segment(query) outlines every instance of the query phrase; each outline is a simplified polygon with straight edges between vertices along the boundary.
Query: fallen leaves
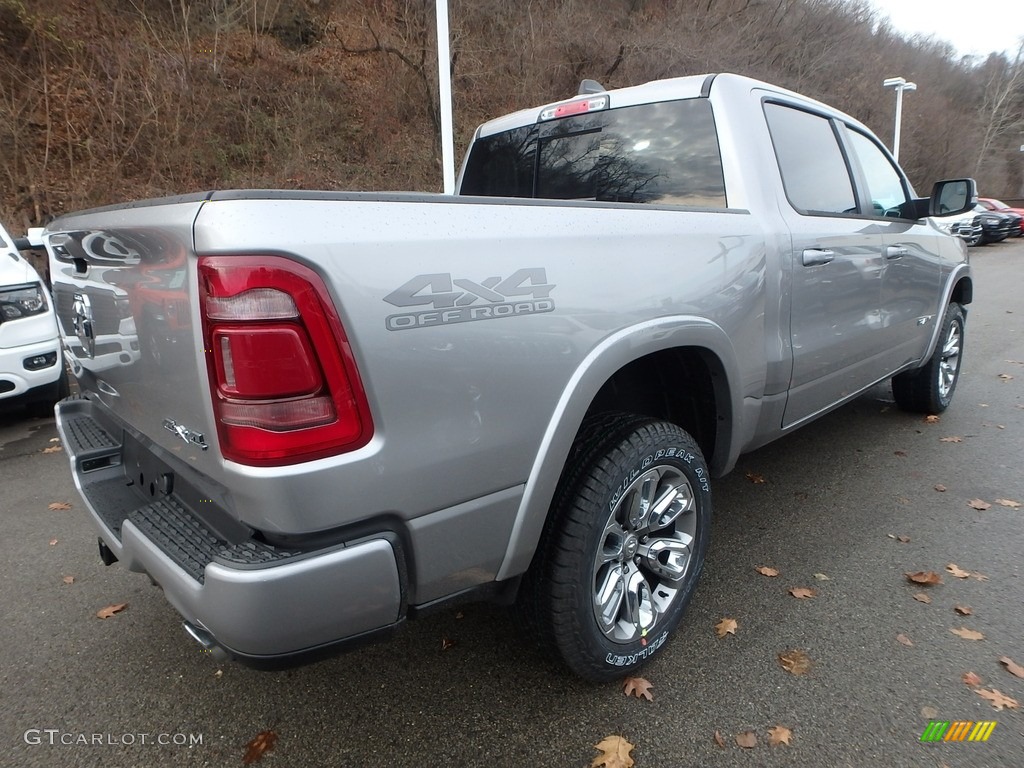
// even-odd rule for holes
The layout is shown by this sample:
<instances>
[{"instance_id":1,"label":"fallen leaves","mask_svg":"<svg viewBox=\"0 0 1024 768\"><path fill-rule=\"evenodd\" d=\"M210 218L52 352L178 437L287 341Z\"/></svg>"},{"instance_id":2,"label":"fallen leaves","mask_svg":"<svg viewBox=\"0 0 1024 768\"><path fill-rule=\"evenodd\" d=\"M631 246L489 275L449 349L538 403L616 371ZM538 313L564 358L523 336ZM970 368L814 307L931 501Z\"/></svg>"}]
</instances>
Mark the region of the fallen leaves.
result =
<instances>
[{"instance_id":1,"label":"fallen leaves","mask_svg":"<svg viewBox=\"0 0 1024 768\"><path fill-rule=\"evenodd\" d=\"M970 572L962 570L955 563L951 563L946 566L945 570L956 578L965 579L970 576Z\"/></svg>"},{"instance_id":2,"label":"fallen leaves","mask_svg":"<svg viewBox=\"0 0 1024 768\"><path fill-rule=\"evenodd\" d=\"M923 420L925 423L932 424L940 422L940 417L934 414L926 415Z\"/></svg>"},{"instance_id":3,"label":"fallen leaves","mask_svg":"<svg viewBox=\"0 0 1024 768\"><path fill-rule=\"evenodd\" d=\"M1005 708L1016 709L1019 707L1019 702L995 689L976 689L975 692L981 697L989 701L993 708L1000 711Z\"/></svg>"},{"instance_id":4,"label":"fallen leaves","mask_svg":"<svg viewBox=\"0 0 1024 768\"><path fill-rule=\"evenodd\" d=\"M937 484L934 486L934 490L941 493L942 492L946 492L947 488L942 484Z\"/></svg>"},{"instance_id":5,"label":"fallen leaves","mask_svg":"<svg viewBox=\"0 0 1024 768\"><path fill-rule=\"evenodd\" d=\"M757 737L755 732L751 731L745 731L735 736L735 740L737 745L745 749L753 749L757 744Z\"/></svg>"},{"instance_id":6,"label":"fallen leaves","mask_svg":"<svg viewBox=\"0 0 1024 768\"><path fill-rule=\"evenodd\" d=\"M128 603L122 603L118 604L113 604L103 608L96 613L96 617L102 619L107 619L112 617L116 614L121 612L128 607Z\"/></svg>"},{"instance_id":7,"label":"fallen leaves","mask_svg":"<svg viewBox=\"0 0 1024 768\"><path fill-rule=\"evenodd\" d=\"M1021 507L1022 503L1014 500L1004 499L995 499L994 501L995 503L1005 507L1016 509Z\"/></svg>"},{"instance_id":8,"label":"fallen leaves","mask_svg":"<svg viewBox=\"0 0 1024 768\"><path fill-rule=\"evenodd\" d=\"M900 543L908 543L911 541L910 537L903 535L887 534L887 538L888 537L897 541Z\"/></svg>"},{"instance_id":9,"label":"fallen leaves","mask_svg":"<svg viewBox=\"0 0 1024 768\"><path fill-rule=\"evenodd\" d=\"M48 505L48 509L54 511L66 511L72 509L72 504L67 502L53 502Z\"/></svg>"},{"instance_id":10,"label":"fallen leaves","mask_svg":"<svg viewBox=\"0 0 1024 768\"><path fill-rule=\"evenodd\" d=\"M963 627L955 629L949 629L950 632L966 640L983 640L984 637L983 633Z\"/></svg>"},{"instance_id":11,"label":"fallen leaves","mask_svg":"<svg viewBox=\"0 0 1024 768\"><path fill-rule=\"evenodd\" d=\"M726 748L726 743L724 738L717 729L714 733L713 738L714 742L721 748Z\"/></svg>"},{"instance_id":12,"label":"fallen leaves","mask_svg":"<svg viewBox=\"0 0 1024 768\"><path fill-rule=\"evenodd\" d=\"M958 443L963 442L963 438L959 436L949 436L940 438L939 439L940 442L949 443Z\"/></svg>"},{"instance_id":13,"label":"fallen leaves","mask_svg":"<svg viewBox=\"0 0 1024 768\"><path fill-rule=\"evenodd\" d=\"M973 688L979 686L981 683L981 677L972 671L968 672L965 672L960 679L967 685Z\"/></svg>"},{"instance_id":14,"label":"fallen leaves","mask_svg":"<svg viewBox=\"0 0 1024 768\"><path fill-rule=\"evenodd\" d=\"M738 622L731 618L724 618L714 627L719 638L722 638L729 634L735 635L738 628Z\"/></svg>"},{"instance_id":15,"label":"fallen leaves","mask_svg":"<svg viewBox=\"0 0 1024 768\"><path fill-rule=\"evenodd\" d=\"M455 645L455 641L452 640L446 637L442 637L441 646L442 651L446 651Z\"/></svg>"},{"instance_id":16,"label":"fallen leaves","mask_svg":"<svg viewBox=\"0 0 1024 768\"><path fill-rule=\"evenodd\" d=\"M652 685L647 679L640 677L627 677L624 682L624 693L627 697L634 696L637 698L643 698L649 701L653 701L653 695L651 692Z\"/></svg>"},{"instance_id":17,"label":"fallen leaves","mask_svg":"<svg viewBox=\"0 0 1024 768\"><path fill-rule=\"evenodd\" d=\"M784 744L788 746L791 742L792 736L792 730L780 725L769 728L769 745L776 746Z\"/></svg>"},{"instance_id":18,"label":"fallen leaves","mask_svg":"<svg viewBox=\"0 0 1024 768\"><path fill-rule=\"evenodd\" d=\"M968 502L968 506L976 510L983 511L989 509L991 506L991 504L980 499L973 499Z\"/></svg>"},{"instance_id":19,"label":"fallen leaves","mask_svg":"<svg viewBox=\"0 0 1024 768\"><path fill-rule=\"evenodd\" d=\"M48 543L49 546L56 546L58 543L58 539L56 538L52 538Z\"/></svg>"},{"instance_id":20,"label":"fallen leaves","mask_svg":"<svg viewBox=\"0 0 1024 768\"><path fill-rule=\"evenodd\" d=\"M817 597L817 590L803 587L796 587L788 590L793 597L799 599L807 599Z\"/></svg>"},{"instance_id":21,"label":"fallen leaves","mask_svg":"<svg viewBox=\"0 0 1024 768\"><path fill-rule=\"evenodd\" d=\"M50 454L62 451L62 445L54 445L43 449L41 452L44 454Z\"/></svg>"},{"instance_id":22,"label":"fallen leaves","mask_svg":"<svg viewBox=\"0 0 1024 768\"><path fill-rule=\"evenodd\" d=\"M1004 656L999 659L999 663L1003 664L1009 673L1019 678L1024 678L1024 667L1013 662L1009 657Z\"/></svg>"},{"instance_id":23,"label":"fallen leaves","mask_svg":"<svg viewBox=\"0 0 1024 768\"><path fill-rule=\"evenodd\" d=\"M779 575L779 571L775 568L764 566L759 566L754 569L762 575L768 577L776 577Z\"/></svg>"},{"instance_id":24,"label":"fallen leaves","mask_svg":"<svg viewBox=\"0 0 1024 768\"><path fill-rule=\"evenodd\" d=\"M763 475L757 473L751 472L747 472L746 476L749 481L754 484L764 484L766 481Z\"/></svg>"},{"instance_id":25,"label":"fallen leaves","mask_svg":"<svg viewBox=\"0 0 1024 768\"><path fill-rule=\"evenodd\" d=\"M924 593L915 593L912 598L917 601L922 603L929 604L932 602L932 598L928 595Z\"/></svg>"},{"instance_id":26,"label":"fallen leaves","mask_svg":"<svg viewBox=\"0 0 1024 768\"><path fill-rule=\"evenodd\" d=\"M913 643L911 639L904 634L901 633L896 636L896 640L903 645L909 647L913 647Z\"/></svg>"},{"instance_id":27,"label":"fallen leaves","mask_svg":"<svg viewBox=\"0 0 1024 768\"><path fill-rule=\"evenodd\" d=\"M973 609L969 606L963 605L955 605L953 609L957 614L965 616L973 614Z\"/></svg>"},{"instance_id":28,"label":"fallen leaves","mask_svg":"<svg viewBox=\"0 0 1024 768\"><path fill-rule=\"evenodd\" d=\"M277 734L273 731L268 730L258 733L246 746L246 751L243 758L244 765L250 765L261 760L266 752L273 750L278 738Z\"/></svg>"},{"instance_id":29,"label":"fallen leaves","mask_svg":"<svg viewBox=\"0 0 1024 768\"><path fill-rule=\"evenodd\" d=\"M779 653L777 657L784 670L794 675L798 676L806 674L810 669L812 665L812 661L803 650L797 649L792 649L784 653Z\"/></svg>"},{"instance_id":30,"label":"fallen leaves","mask_svg":"<svg viewBox=\"0 0 1024 768\"><path fill-rule=\"evenodd\" d=\"M932 571L920 571L913 573L905 573L905 577L910 581L914 583L930 586L939 584L943 584L940 575Z\"/></svg>"},{"instance_id":31,"label":"fallen leaves","mask_svg":"<svg viewBox=\"0 0 1024 768\"><path fill-rule=\"evenodd\" d=\"M632 768L634 761L629 753L635 746L621 736L614 735L606 737L594 747L602 753L592 761L591 768Z\"/></svg>"},{"instance_id":32,"label":"fallen leaves","mask_svg":"<svg viewBox=\"0 0 1024 768\"><path fill-rule=\"evenodd\" d=\"M1003 373L998 375L998 378L1006 383L1014 378L1012 375Z\"/></svg>"},{"instance_id":33,"label":"fallen leaves","mask_svg":"<svg viewBox=\"0 0 1024 768\"><path fill-rule=\"evenodd\" d=\"M62 583L66 585L70 585L74 583L75 579L74 576L69 575L62 578Z\"/></svg>"},{"instance_id":34,"label":"fallen leaves","mask_svg":"<svg viewBox=\"0 0 1024 768\"><path fill-rule=\"evenodd\" d=\"M829 581L830 577L823 573L815 573L813 575L816 580L823 581Z\"/></svg>"}]
</instances>

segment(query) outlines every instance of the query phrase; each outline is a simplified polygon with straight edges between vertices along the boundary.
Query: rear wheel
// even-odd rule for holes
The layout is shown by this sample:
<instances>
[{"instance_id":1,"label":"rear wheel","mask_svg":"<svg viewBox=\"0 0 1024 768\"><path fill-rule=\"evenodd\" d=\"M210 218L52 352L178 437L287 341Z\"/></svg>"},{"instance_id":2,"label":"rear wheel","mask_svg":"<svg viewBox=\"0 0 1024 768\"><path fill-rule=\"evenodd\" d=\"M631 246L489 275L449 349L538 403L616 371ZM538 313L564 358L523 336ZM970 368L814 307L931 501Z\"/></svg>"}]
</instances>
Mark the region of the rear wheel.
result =
<instances>
[{"instance_id":1,"label":"rear wheel","mask_svg":"<svg viewBox=\"0 0 1024 768\"><path fill-rule=\"evenodd\" d=\"M951 303L946 309L937 346L930 360L921 368L899 374L892 379L893 394L897 405L903 410L933 414L941 413L950 405L958 381L962 360L965 318L963 309L959 304Z\"/></svg>"},{"instance_id":2,"label":"rear wheel","mask_svg":"<svg viewBox=\"0 0 1024 768\"><path fill-rule=\"evenodd\" d=\"M699 447L690 435L673 424L635 416L606 414L588 422L581 431L561 483L541 549L520 598L529 601L542 636L548 639L575 673L589 680L604 681L622 677L656 654L679 623L699 579L709 539L711 504L708 471Z\"/></svg>"}]
</instances>

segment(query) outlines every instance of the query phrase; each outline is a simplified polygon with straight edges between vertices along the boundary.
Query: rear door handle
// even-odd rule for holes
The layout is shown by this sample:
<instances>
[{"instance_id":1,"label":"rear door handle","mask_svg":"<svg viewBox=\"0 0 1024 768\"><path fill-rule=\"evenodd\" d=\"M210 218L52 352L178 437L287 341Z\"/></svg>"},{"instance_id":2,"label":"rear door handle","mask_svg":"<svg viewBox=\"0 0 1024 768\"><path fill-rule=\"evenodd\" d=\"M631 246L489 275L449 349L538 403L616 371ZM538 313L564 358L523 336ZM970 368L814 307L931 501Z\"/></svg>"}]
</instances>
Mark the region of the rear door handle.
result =
<instances>
[{"instance_id":1,"label":"rear door handle","mask_svg":"<svg viewBox=\"0 0 1024 768\"><path fill-rule=\"evenodd\" d=\"M901 246L887 246L885 253L886 259L892 260L900 258L908 254L908 249Z\"/></svg>"},{"instance_id":2,"label":"rear door handle","mask_svg":"<svg viewBox=\"0 0 1024 768\"><path fill-rule=\"evenodd\" d=\"M805 266L811 266L825 264L832 262L835 257L835 252L827 249L816 249L812 248L803 250L802 255L802 264Z\"/></svg>"}]
</instances>

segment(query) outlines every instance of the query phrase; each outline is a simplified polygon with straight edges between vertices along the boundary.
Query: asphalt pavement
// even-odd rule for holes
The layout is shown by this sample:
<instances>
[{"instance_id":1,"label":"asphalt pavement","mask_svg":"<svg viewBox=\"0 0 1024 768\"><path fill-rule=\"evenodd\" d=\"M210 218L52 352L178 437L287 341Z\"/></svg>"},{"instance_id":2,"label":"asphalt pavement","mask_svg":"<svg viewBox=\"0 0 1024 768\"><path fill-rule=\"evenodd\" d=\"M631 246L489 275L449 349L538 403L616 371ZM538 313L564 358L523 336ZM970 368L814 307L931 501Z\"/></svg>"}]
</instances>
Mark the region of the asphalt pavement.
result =
<instances>
[{"instance_id":1,"label":"asphalt pavement","mask_svg":"<svg viewBox=\"0 0 1024 768\"><path fill-rule=\"evenodd\" d=\"M585 768L599 753L593 746L612 734L629 740L636 768L699 766L1024 766L1024 679L1013 676L1000 657L1024 666L1024 508L999 503L1024 501L1024 240L972 249L976 297L968 313L964 370L952 407L935 423L897 411L883 386L785 439L742 458L733 474L714 483L715 523L706 571L684 623L662 653L643 670L654 700L624 696L622 684L581 683L535 649L503 608L475 604L409 623L392 640L301 669L270 673L218 662L185 635L175 612L145 577L99 563L95 534L76 493L52 420L0 412L0 573L3 579L3 620L0 625L0 766L242 766L249 743L261 735L266 749L249 753L256 766L320 766L524 766ZM986 742L921 742L930 721L996 722ZM778 656L801 649L812 663L803 676L784 671ZM992 690L1021 703L998 711L982 694ZM905 573L939 573L941 585L911 584ZM719 638L714 626L727 617L737 621L736 633ZM128 608L105 620L95 617L100 608L124 602ZM770 744L769 728L789 729L789 744ZM750 731L757 737L752 748L739 747L735 737ZM797 600L789 589L816 589L816 596ZM779 576L764 576L756 567L775 568Z\"/></svg>"}]
</instances>

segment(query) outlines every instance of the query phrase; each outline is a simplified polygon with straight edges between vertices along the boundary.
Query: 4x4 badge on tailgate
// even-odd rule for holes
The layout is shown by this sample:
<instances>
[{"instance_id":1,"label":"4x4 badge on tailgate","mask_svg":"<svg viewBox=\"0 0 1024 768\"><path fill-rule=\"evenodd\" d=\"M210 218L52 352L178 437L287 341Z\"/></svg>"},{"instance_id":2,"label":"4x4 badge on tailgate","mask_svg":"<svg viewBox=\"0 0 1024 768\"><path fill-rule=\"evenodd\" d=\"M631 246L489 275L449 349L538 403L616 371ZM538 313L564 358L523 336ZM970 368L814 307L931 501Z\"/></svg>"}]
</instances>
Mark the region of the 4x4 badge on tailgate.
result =
<instances>
[{"instance_id":1,"label":"4x4 badge on tailgate","mask_svg":"<svg viewBox=\"0 0 1024 768\"><path fill-rule=\"evenodd\" d=\"M495 276L476 282L466 279L453 279L450 273L419 274L385 297L385 301L397 307L410 307L431 306L431 310L389 315L385 320L387 329L393 331L538 313L551 312L555 306L549 294L556 286L547 282L544 268L521 268L505 279Z\"/></svg>"}]
</instances>

